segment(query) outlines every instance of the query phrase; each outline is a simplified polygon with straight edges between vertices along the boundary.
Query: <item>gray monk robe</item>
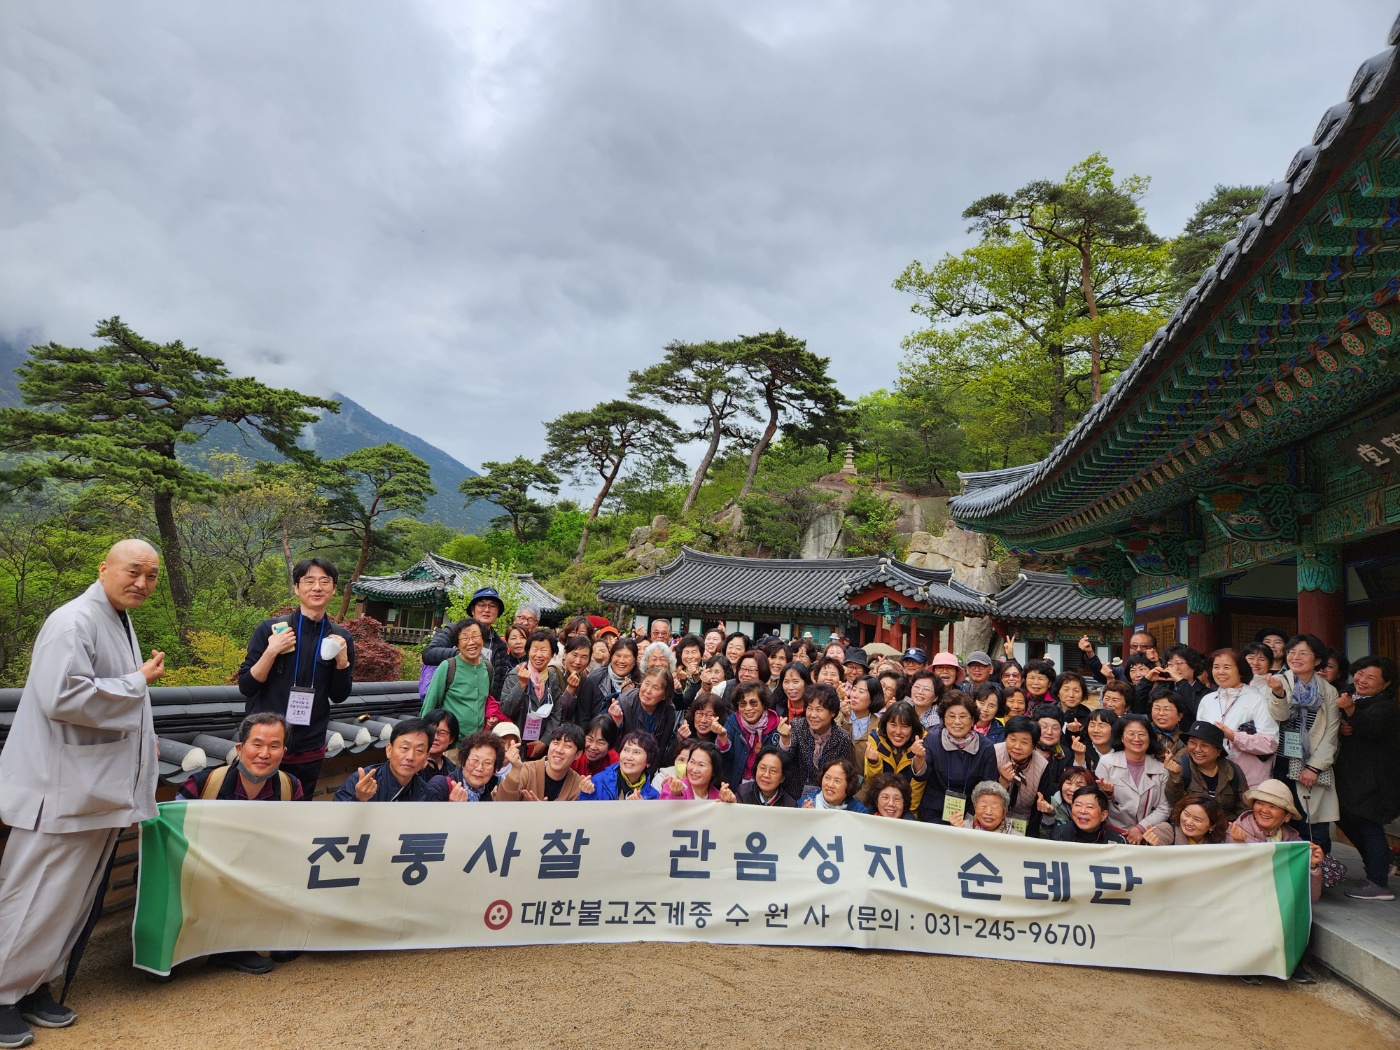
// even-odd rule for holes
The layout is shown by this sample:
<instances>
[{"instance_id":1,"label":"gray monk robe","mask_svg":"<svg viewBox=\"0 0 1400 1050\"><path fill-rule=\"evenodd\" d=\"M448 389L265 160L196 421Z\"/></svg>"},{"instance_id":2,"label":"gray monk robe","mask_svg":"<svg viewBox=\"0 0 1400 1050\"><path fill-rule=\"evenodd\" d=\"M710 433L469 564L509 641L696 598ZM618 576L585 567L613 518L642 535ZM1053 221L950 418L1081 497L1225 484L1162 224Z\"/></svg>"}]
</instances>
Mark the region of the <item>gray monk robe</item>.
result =
<instances>
[{"instance_id":1,"label":"gray monk robe","mask_svg":"<svg viewBox=\"0 0 1400 1050\"><path fill-rule=\"evenodd\" d=\"M148 689L135 636L108 600L99 582L55 611L45 622L35 643L30 669L11 731L0 754L0 819L11 829L0 866L0 1005L12 1004L41 985L59 977L90 909L108 856L121 829L154 815L158 764Z\"/></svg>"}]
</instances>

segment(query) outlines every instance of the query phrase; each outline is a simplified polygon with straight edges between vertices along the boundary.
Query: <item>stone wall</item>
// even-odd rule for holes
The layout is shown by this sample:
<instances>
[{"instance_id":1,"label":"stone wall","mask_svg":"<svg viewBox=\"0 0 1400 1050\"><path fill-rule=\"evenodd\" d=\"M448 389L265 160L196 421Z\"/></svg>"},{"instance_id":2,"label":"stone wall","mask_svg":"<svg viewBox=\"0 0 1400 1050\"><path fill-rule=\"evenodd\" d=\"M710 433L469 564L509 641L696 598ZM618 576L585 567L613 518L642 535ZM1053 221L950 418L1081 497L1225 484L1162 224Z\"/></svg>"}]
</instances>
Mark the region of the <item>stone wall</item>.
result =
<instances>
[{"instance_id":1,"label":"stone wall","mask_svg":"<svg viewBox=\"0 0 1400 1050\"><path fill-rule=\"evenodd\" d=\"M949 520L941 536L925 531L917 531L912 534L907 562L913 566L930 569L951 570L953 579L988 594L995 594L1015 579L1016 563L992 560L990 556L990 540L982 534L960 529ZM954 624L954 649L964 655L978 649L986 651L994 639L990 621L985 617L960 620ZM940 637L940 646L947 648L947 631Z\"/></svg>"}]
</instances>

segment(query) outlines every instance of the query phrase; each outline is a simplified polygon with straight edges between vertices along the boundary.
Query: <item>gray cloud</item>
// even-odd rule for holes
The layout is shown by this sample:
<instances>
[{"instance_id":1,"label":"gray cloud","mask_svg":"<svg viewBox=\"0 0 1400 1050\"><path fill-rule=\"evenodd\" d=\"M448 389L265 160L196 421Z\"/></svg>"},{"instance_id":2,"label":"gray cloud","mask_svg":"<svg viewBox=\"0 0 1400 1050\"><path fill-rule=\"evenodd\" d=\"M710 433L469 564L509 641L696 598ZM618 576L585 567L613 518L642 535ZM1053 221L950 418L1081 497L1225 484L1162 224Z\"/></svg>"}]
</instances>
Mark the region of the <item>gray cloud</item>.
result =
<instances>
[{"instance_id":1,"label":"gray cloud","mask_svg":"<svg viewBox=\"0 0 1400 1050\"><path fill-rule=\"evenodd\" d=\"M85 342L96 319L118 313L151 338L181 338L268 382L346 394L469 463L542 451L542 420L623 392L626 372L653 359L668 340L715 338L782 326L827 356L850 396L890 383L912 317L890 283L905 265L967 244L959 213L975 196L1061 173L1095 149L1119 169L1153 176L1148 213L1159 232L1173 233L1216 182L1272 182L1365 57L1382 49L1393 10L1378 1L1329 7L1294 2L1117 4L615 3L499 4L78 4L35 1L0 5L0 335Z\"/></svg>"}]
</instances>

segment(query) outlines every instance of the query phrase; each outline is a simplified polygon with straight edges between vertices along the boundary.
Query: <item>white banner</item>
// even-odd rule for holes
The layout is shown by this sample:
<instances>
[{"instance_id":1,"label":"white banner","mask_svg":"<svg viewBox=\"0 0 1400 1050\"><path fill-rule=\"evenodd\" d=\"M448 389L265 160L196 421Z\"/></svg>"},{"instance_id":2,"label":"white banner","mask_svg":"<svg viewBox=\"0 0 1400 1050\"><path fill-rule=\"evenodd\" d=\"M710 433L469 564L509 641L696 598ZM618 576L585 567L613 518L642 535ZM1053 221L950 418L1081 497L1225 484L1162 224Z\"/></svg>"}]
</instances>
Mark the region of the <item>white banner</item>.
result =
<instances>
[{"instance_id":1,"label":"white banner","mask_svg":"<svg viewBox=\"0 0 1400 1050\"><path fill-rule=\"evenodd\" d=\"M456 803L285 803L213 801L166 804L143 826L135 936L136 965L162 974L183 960L219 951L285 949L342 950L636 941L640 940L861 947L1090 965L1286 977L1302 955L1310 926L1307 844L1182 847L1087 846L1036 840L847 813L696 802Z\"/></svg>"}]
</instances>

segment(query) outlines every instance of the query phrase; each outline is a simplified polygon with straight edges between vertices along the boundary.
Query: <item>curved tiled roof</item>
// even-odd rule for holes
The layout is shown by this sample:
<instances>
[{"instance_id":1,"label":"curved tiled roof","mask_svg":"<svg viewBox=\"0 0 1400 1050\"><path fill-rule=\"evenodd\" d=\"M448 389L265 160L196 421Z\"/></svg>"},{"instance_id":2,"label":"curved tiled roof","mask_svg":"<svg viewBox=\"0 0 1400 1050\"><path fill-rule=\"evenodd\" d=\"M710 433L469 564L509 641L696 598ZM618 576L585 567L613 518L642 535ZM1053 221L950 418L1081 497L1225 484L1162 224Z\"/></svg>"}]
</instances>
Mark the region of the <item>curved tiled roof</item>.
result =
<instances>
[{"instance_id":1,"label":"curved tiled roof","mask_svg":"<svg viewBox=\"0 0 1400 1050\"><path fill-rule=\"evenodd\" d=\"M224 765L237 728L247 712L247 700L236 685L219 686L153 687L149 690L158 750L159 775L166 783L179 784L199 770ZM330 755L347 748L352 751L386 747L392 723L418 713L421 706L417 681L394 682L355 682L348 700L333 707L333 720L325 736ZM22 696L21 688L0 689L0 750L7 736Z\"/></svg>"},{"instance_id":2,"label":"curved tiled roof","mask_svg":"<svg viewBox=\"0 0 1400 1050\"><path fill-rule=\"evenodd\" d=\"M1032 621L1108 624L1115 626L1121 624L1125 604L1117 598L1096 598L1083 596L1065 575L1044 572L1022 571L1017 579L993 598L994 616L1005 621L1028 622Z\"/></svg>"},{"instance_id":3,"label":"curved tiled roof","mask_svg":"<svg viewBox=\"0 0 1400 1050\"><path fill-rule=\"evenodd\" d=\"M918 568L896 560L882 557L876 566L857 577L844 589L843 596L848 597L873 586L884 585L901 594L938 609L974 616L987 615L990 611L985 594L952 579L951 570L934 570Z\"/></svg>"},{"instance_id":4,"label":"curved tiled roof","mask_svg":"<svg viewBox=\"0 0 1400 1050\"><path fill-rule=\"evenodd\" d=\"M1257 210L1107 392L1044 460L1021 467L962 475L965 490L949 502L959 525L1000 534L1021 548L1067 549L1109 534L1129 518L1183 503L1224 460L1265 453L1296 440L1298 407L1305 406L1314 432L1400 385L1400 375L1380 368L1395 329L1394 304L1400 285L1400 157L1395 156L1400 106L1399 18L1384 51L1361 64L1343 101L1323 114L1310 143L1298 151L1281 180L1268 188Z\"/></svg>"},{"instance_id":5,"label":"curved tiled roof","mask_svg":"<svg viewBox=\"0 0 1400 1050\"><path fill-rule=\"evenodd\" d=\"M795 614L848 614L850 609L843 596L846 587L855 579L878 566L879 556L841 559L772 559L735 557L705 553L683 546L677 559L649 574L631 579L598 581L599 600L648 609L707 612L747 611Z\"/></svg>"},{"instance_id":6,"label":"curved tiled roof","mask_svg":"<svg viewBox=\"0 0 1400 1050\"><path fill-rule=\"evenodd\" d=\"M362 576L352 584L352 592L374 600L419 603L446 601L447 592L457 590L464 575L481 575L487 570L428 552L418 563L401 573L382 576ZM536 605L542 613L558 611L563 601L549 592L530 574L517 574L525 602Z\"/></svg>"}]
</instances>

